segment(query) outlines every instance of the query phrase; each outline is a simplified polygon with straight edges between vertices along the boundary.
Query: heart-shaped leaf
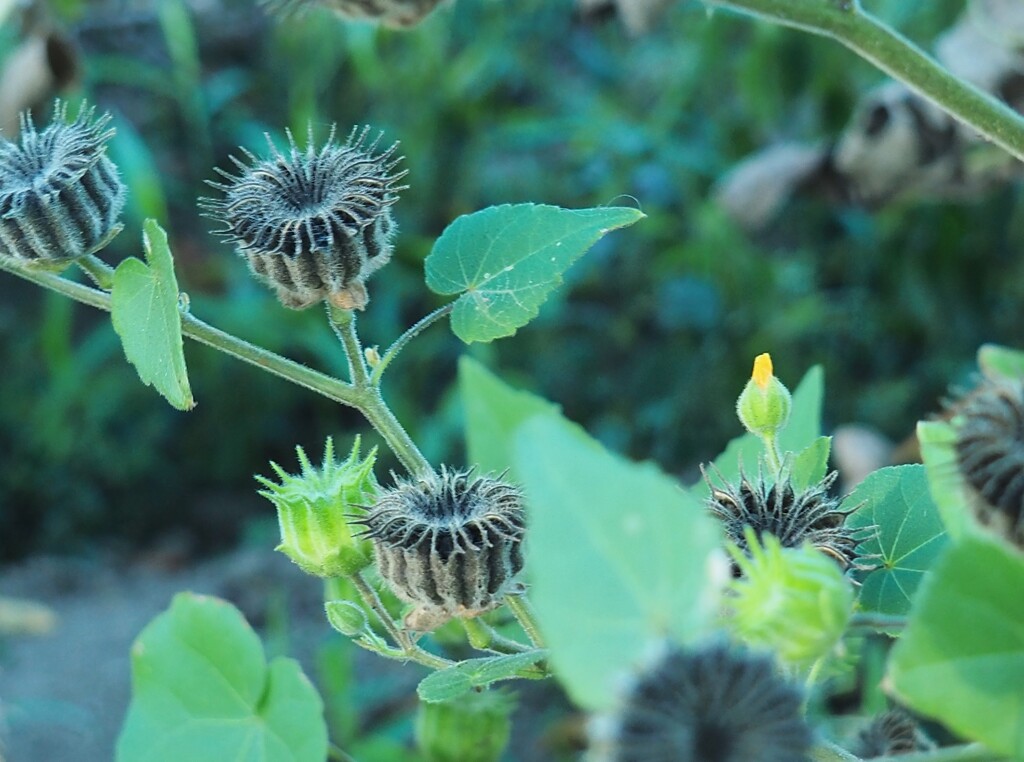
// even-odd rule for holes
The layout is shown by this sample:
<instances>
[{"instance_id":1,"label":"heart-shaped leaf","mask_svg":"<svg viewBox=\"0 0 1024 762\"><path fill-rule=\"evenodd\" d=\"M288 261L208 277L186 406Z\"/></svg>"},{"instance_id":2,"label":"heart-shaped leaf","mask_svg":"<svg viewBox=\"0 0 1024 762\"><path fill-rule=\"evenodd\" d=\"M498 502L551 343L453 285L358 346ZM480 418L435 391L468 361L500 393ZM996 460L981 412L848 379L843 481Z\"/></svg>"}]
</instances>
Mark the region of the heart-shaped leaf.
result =
<instances>
[{"instance_id":1,"label":"heart-shaped leaf","mask_svg":"<svg viewBox=\"0 0 1024 762\"><path fill-rule=\"evenodd\" d=\"M859 551L868 556L875 555L878 567L863 575L859 601L865 611L897 616L906 614L925 575L949 541L929 489L924 467L914 464L880 469L869 475L844 501L844 506L861 506L846 520L850 528L875 527L875 535L861 543Z\"/></svg>"},{"instance_id":2,"label":"heart-shaped leaf","mask_svg":"<svg viewBox=\"0 0 1024 762\"><path fill-rule=\"evenodd\" d=\"M708 577L717 557L724 581L728 566L721 551L719 527L697 498L650 463L636 464L609 453L593 440L583 440L576 426L550 414L534 417L522 426L515 442L516 467L528 499L530 535L527 562L532 602L549 649L551 665L575 702L587 709L607 708L614 700L616 680L639 661L652 644L670 638L684 642L704 632L718 610L718 586Z\"/></svg>"},{"instance_id":3,"label":"heart-shaped leaf","mask_svg":"<svg viewBox=\"0 0 1024 762\"><path fill-rule=\"evenodd\" d=\"M327 734L321 699L295 660L276 658L268 666L260 640L234 606L214 598L185 593L176 596L169 609L150 622L132 647L132 702L117 745L117 762L324 762L327 754Z\"/></svg>"},{"instance_id":4,"label":"heart-shaped leaf","mask_svg":"<svg viewBox=\"0 0 1024 762\"><path fill-rule=\"evenodd\" d=\"M921 590L908 626L893 651L888 670L891 682L902 703L920 713L940 720L959 736L984 743L991 753L1008 755L1015 760L1024 759L1024 595L1024 556L994 541L969 535L948 547Z\"/></svg>"},{"instance_id":5,"label":"heart-shaped leaf","mask_svg":"<svg viewBox=\"0 0 1024 762\"><path fill-rule=\"evenodd\" d=\"M177 409L188 410L195 406L190 387L185 363L178 301L179 293L166 233L155 220L147 219L144 225L143 241L147 265L133 256L121 262L114 273L112 293L112 320L114 328L121 340L127 358L145 384L151 385Z\"/></svg>"},{"instance_id":6,"label":"heart-shaped leaf","mask_svg":"<svg viewBox=\"0 0 1024 762\"><path fill-rule=\"evenodd\" d=\"M488 341L511 335L537 315L540 306L560 283L564 271L608 231L632 224L645 216L636 209L615 207L572 210L547 205L517 204L490 207L458 218L448 226L437 240L425 264L427 286L436 293L444 295L460 294L451 317L452 330L465 342Z\"/></svg>"}]
</instances>

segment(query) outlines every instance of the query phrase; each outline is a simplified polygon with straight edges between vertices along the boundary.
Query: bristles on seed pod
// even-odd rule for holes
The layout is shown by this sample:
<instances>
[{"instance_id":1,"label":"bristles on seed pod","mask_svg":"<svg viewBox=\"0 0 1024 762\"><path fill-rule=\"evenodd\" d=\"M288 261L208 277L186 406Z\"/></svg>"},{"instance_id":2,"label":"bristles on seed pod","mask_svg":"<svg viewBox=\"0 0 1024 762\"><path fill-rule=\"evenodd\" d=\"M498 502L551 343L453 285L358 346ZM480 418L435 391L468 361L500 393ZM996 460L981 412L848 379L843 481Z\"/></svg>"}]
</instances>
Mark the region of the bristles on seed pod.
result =
<instances>
[{"instance_id":1,"label":"bristles on seed pod","mask_svg":"<svg viewBox=\"0 0 1024 762\"><path fill-rule=\"evenodd\" d=\"M364 280L390 259L395 228L390 209L405 186L396 184L407 173L398 170L397 142L378 153L381 134L370 140L370 128L354 129L342 145L335 144L333 126L328 141L317 151L310 131L305 150L300 150L290 132L288 152L281 154L269 139L271 158L260 159L242 148L247 163L231 156L239 174L216 170L226 181L208 183L224 193L223 199L199 199L205 215L224 224L216 233L236 247L257 277L274 289L283 305L300 310L326 299L341 309L362 309L368 301Z\"/></svg>"},{"instance_id":2,"label":"bristles on seed pod","mask_svg":"<svg viewBox=\"0 0 1024 762\"><path fill-rule=\"evenodd\" d=\"M804 762L812 742L812 733L801 712L802 693L778 677L770 658L731 650L722 644L689 652L674 646L638 676L628 690L620 708L611 715L595 718L590 727L593 756L600 762Z\"/></svg>"},{"instance_id":3,"label":"bristles on seed pod","mask_svg":"<svg viewBox=\"0 0 1024 762\"><path fill-rule=\"evenodd\" d=\"M498 606L524 564L521 544L525 531L525 516L520 489L499 478L483 477L443 468L441 473L399 482L394 487L381 493L367 515L358 519L373 543L379 572L401 599L418 606L406 623L414 629L431 629L454 616L471 617Z\"/></svg>"},{"instance_id":4,"label":"bristles on seed pod","mask_svg":"<svg viewBox=\"0 0 1024 762\"><path fill-rule=\"evenodd\" d=\"M344 19L362 21L375 21L394 28L406 28L414 26L426 17L443 0L265 0L264 4L268 9L286 16L301 13L315 7L331 9Z\"/></svg>"},{"instance_id":5,"label":"bristles on seed pod","mask_svg":"<svg viewBox=\"0 0 1024 762\"><path fill-rule=\"evenodd\" d=\"M758 537L765 533L773 535L784 548L798 548L806 542L833 558L843 570L860 566L857 546L871 534L873 527L855 529L845 526L846 517L857 508L842 508L841 501L830 496L829 491L838 476L834 471L818 483L800 491L795 489L787 472L783 471L775 482L770 482L760 473L752 479L741 473L738 486L719 479L721 486L716 485L705 471L704 475L711 492L706 504L710 512L721 521L728 539L749 556L745 532L746 527L752 528Z\"/></svg>"},{"instance_id":6,"label":"bristles on seed pod","mask_svg":"<svg viewBox=\"0 0 1024 762\"><path fill-rule=\"evenodd\" d=\"M854 752L858 758L871 759L903 755L927 749L930 745L912 717L904 709L896 708L883 712L875 717L870 725L859 732L854 748Z\"/></svg>"},{"instance_id":7,"label":"bristles on seed pod","mask_svg":"<svg viewBox=\"0 0 1024 762\"><path fill-rule=\"evenodd\" d=\"M111 117L106 113L94 119L95 109L83 106L75 119L69 121L67 103L56 101L52 123L42 130L37 130L30 114L22 113L20 144L0 140L0 256L16 260L62 264L94 252L115 234L125 199L125 188L114 165L106 155L106 144L115 132L110 126Z\"/></svg>"},{"instance_id":8,"label":"bristles on seed pod","mask_svg":"<svg viewBox=\"0 0 1024 762\"><path fill-rule=\"evenodd\" d=\"M1024 549L1024 381L986 381L957 404L958 415L955 419L957 464L968 489L971 506L980 521L1004 536L1019 548Z\"/></svg>"}]
</instances>

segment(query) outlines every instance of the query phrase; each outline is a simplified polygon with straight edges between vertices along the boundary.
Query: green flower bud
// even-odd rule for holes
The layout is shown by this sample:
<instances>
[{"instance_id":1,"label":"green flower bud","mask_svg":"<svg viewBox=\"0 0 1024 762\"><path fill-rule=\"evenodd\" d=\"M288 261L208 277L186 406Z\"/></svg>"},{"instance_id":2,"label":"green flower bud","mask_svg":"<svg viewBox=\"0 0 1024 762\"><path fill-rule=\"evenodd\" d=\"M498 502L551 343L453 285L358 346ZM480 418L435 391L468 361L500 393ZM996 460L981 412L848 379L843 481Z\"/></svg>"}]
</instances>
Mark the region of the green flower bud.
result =
<instances>
[{"instance_id":1,"label":"green flower bud","mask_svg":"<svg viewBox=\"0 0 1024 762\"><path fill-rule=\"evenodd\" d=\"M260 475L255 478L268 489L259 492L277 507L282 543L276 548L288 556L307 573L327 578L354 574L371 563L372 547L368 541L357 536L349 522L364 513L362 506L373 502L379 489L372 470L376 455L375 449L363 460L358 459L360 443L358 437L347 460L338 463L334 457L333 440L327 438L322 467L313 467L301 447L296 448L302 471L300 475L289 475L275 463L270 464L281 480L280 485Z\"/></svg>"},{"instance_id":2,"label":"green flower bud","mask_svg":"<svg viewBox=\"0 0 1024 762\"><path fill-rule=\"evenodd\" d=\"M731 585L734 596L731 601L735 631L744 642L753 647L766 647L775 651L781 660L797 668L806 668L831 651L842 635L852 612L854 597L851 585L831 559L807 544L799 548L784 548L774 536L762 533L759 543L754 531L748 528L746 535L748 556L734 544L730 543L728 549L743 575Z\"/></svg>"},{"instance_id":3,"label":"green flower bud","mask_svg":"<svg viewBox=\"0 0 1024 762\"><path fill-rule=\"evenodd\" d=\"M369 625L367 617L363 609L354 602L342 600L326 601L325 606L326 616L332 627L342 634L351 637L357 637L368 631Z\"/></svg>"},{"instance_id":4,"label":"green flower bud","mask_svg":"<svg viewBox=\"0 0 1024 762\"><path fill-rule=\"evenodd\" d=\"M759 436L772 436L785 427L788 421L792 406L790 391L774 376L770 354L764 353L755 358L753 373L737 401L737 415L748 431Z\"/></svg>"},{"instance_id":5,"label":"green flower bud","mask_svg":"<svg viewBox=\"0 0 1024 762\"><path fill-rule=\"evenodd\" d=\"M471 691L449 701L437 703L421 702L416 719L415 730L418 747L428 762L496 762L500 760L510 737L511 723L510 717L516 703L510 694L493 690L479 692Z\"/></svg>"}]
</instances>

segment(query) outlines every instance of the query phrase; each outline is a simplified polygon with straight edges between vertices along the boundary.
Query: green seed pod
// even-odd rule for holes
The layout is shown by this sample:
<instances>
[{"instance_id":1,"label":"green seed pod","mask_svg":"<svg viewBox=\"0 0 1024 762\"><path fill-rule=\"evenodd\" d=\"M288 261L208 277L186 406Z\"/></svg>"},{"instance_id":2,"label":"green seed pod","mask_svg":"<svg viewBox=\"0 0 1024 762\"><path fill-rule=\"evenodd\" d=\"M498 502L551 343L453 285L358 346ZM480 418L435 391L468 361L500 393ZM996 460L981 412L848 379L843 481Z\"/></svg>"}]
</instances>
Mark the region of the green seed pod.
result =
<instances>
[{"instance_id":1,"label":"green seed pod","mask_svg":"<svg viewBox=\"0 0 1024 762\"><path fill-rule=\"evenodd\" d=\"M357 637L368 631L369 625L366 614L363 609L354 602L343 600L325 602L325 610L327 618L332 627L344 635L351 637Z\"/></svg>"},{"instance_id":2,"label":"green seed pod","mask_svg":"<svg viewBox=\"0 0 1024 762\"><path fill-rule=\"evenodd\" d=\"M495 690L469 691L452 700L436 703L420 702L415 723L416 744L428 762L499 762L510 738L511 715L515 708L515 699L509 694Z\"/></svg>"},{"instance_id":3,"label":"green seed pod","mask_svg":"<svg viewBox=\"0 0 1024 762\"><path fill-rule=\"evenodd\" d=\"M732 650L721 644L693 651L672 647L641 673L629 687L620 707L612 714L596 717L590 725L591 748L596 762L806 762L813 735L803 716L801 692L778 677L771 659Z\"/></svg>"},{"instance_id":4,"label":"green seed pod","mask_svg":"<svg viewBox=\"0 0 1024 762\"><path fill-rule=\"evenodd\" d=\"M289 475L275 463L270 464L281 480L280 485L260 475L255 478L268 489L259 493L274 503L277 509L282 540L277 549L289 556L300 568L312 575L328 578L354 574L371 563L371 549L369 543L354 534L350 523L365 504L371 502L379 489L372 470L376 455L375 449L363 460L358 459L360 443L357 437L347 461L337 462L334 457L333 441L328 437L321 468L313 467L301 447L296 447L302 471L300 475Z\"/></svg>"},{"instance_id":5,"label":"green seed pod","mask_svg":"<svg viewBox=\"0 0 1024 762\"><path fill-rule=\"evenodd\" d=\"M774 375L770 356L766 353L758 356L755 360L752 376L741 393L737 401L737 415L748 431L759 436L773 436L787 425L792 406L790 391Z\"/></svg>"},{"instance_id":6,"label":"green seed pod","mask_svg":"<svg viewBox=\"0 0 1024 762\"><path fill-rule=\"evenodd\" d=\"M314 7L323 7L334 11L342 18L353 20L380 22L389 27L407 28L415 25L424 19L442 0L266 0L265 4L272 10L287 15L304 11Z\"/></svg>"},{"instance_id":7,"label":"green seed pod","mask_svg":"<svg viewBox=\"0 0 1024 762\"><path fill-rule=\"evenodd\" d=\"M407 173L394 171L401 158L394 156L398 143L375 155L381 135L368 143L369 127L352 131L343 146L334 144L334 127L325 145L317 152L310 133L305 151L301 153L289 132L290 153L282 155L268 138L272 157L262 160L242 148L249 165L231 156L240 174L234 175L215 169L227 181L207 183L225 194L223 199L199 199L205 215L225 224L216 234L235 245L256 277L274 289L281 303L293 309L305 309L325 299L341 309L362 309L368 301L364 280L390 259L395 228L390 209L404 187L395 184Z\"/></svg>"},{"instance_id":8,"label":"green seed pod","mask_svg":"<svg viewBox=\"0 0 1024 762\"><path fill-rule=\"evenodd\" d=\"M396 487L382 492L373 508L358 522L366 526L365 534L372 540L379 572L401 599L416 606L405 622L411 629L431 630L453 617L470 618L498 606L524 564L521 543L525 530L525 516L520 489L502 480L443 469L441 473L397 483Z\"/></svg>"},{"instance_id":9,"label":"green seed pod","mask_svg":"<svg viewBox=\"0 0 1024 762\"><path fill-rule=\"evenodd\" d=\"M746 527L747 555L732 543L728 548L742 575L732 583L730 605L734 630L741 640L750 647L772 649L783 662L804 670L832 650L843 634L853 610L854 596L851 583L832 560L808 545L797 548L783 548L777 539L769 534L762 534L759 542L752 528Z\"/></svg>"},{"instance_id":10,"label":"green seed pod","mask_svg":"<svg viewBox=\"0 0 1024 762\"><path fill-rule=\"evenodd\" d=\"M1019 549L1024 550L1024 381L1019 380L985 381L960 402L953 423L956 433L955 447L958 469L965 483L968 502L980 523L1005 538Z\"/></svg>"},{"instance_id":11,"label":"green seed pod","mask_svg":"<svg viewBox=\"0 0 1024 762\"><path fill-rule=\"evenodd\" d=\"M0 258L63 265L97 250L119 229L118 220L125 201L125 188L114 165L106 155L106 143L114 134L109 113L93 119L95 110L83 106L74 120L69 122L66 104L57 100L52 124L38 132L29 115L22 113L20 145L0 140Z\"/></svg>"},{"instance_id":12,"label":"green seed pod","mask_svg":"<svg viewBox=\"0 0 1024 762\"><path fill-rule=\"evenodd\" d=\"M769 482L761 473L754 479L741 474L739 485L724 483L719 487L705 474L710 493L707 503L709 511L722 522L727 538L743 551L747 549L746 529L751 527L758 538L766 533L772 535L786 548L798 548L806 543L830 556L845 570L852 566L860 568L862 564L856 548L874 530L870 527L854 529L844 526L845 518L855 508L843 509L840 501L830 496L829 491L838 475L834 471L817 484L799 492L794 488L785 470L775 482Z\"/></svg>"}]
</instances>

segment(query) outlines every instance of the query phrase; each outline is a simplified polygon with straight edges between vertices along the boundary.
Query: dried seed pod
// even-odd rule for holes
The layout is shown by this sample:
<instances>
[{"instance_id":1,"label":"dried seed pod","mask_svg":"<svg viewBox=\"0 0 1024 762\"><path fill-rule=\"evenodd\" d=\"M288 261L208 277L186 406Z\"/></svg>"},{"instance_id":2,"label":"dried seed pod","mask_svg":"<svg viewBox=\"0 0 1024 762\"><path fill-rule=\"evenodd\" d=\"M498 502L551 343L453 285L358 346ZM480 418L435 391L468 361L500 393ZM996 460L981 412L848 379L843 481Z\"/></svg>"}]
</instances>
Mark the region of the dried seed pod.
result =
<instances>
[{"instance_id":1,"label":"dried seed pod","mask_svg":"<svg viewBox=\"0 0 1024 762\"><path fill-rule=\"evenodd\" d=\"M968 488L969 501L980 522L1004 536L1019 548L1024 549L1024 381L986 381L957 404L958 416L953 420L956 431L956 453L959 470Z\"/></svg>"},{"instance_id":2,"label":"dried seed pod","mask_svg":"<svg viewBox=\"0 0 1024 762\"><path fill-rule=\"evenodd\" d=\"M896 708L883 712L875 717L869 726L860 731L853 751L859 758L870 759L903 755L927 749L929 745L913 718L904 709Z\"/></svg>"},{"instance_id":3,"label":"dried seed pod","mask_svg":"<svg viewBox=\"0 0 1024 762\"><path fill-rule=\"evenodd\" d=\"M390 27L407 28L416 25L440 4L441 0L266 0L265 5L272 10L287 15L298 13L313 7L323 7L334 11L343 18L353 20L378 21Z\"/></svg>"},{"instance_id":4,"label":"dried seed pod","mask_svg":"<svg viewBox=\"0 0 1024 762\"><path fill-rule=\"evenodd\" d=\"M838 500L828 494L838 474L833 471L819 483L799 492L793 487L788 473L783 472L775 483L767 481L761 473L754 479L741 474L739 485L725 484L719 488L704 474L712 495L707 500L708 508L723 524L727 537L749 556L745 532L746 527L751 527L759 538L763 533L773 534L784 548L797 548L806 543L834 558L844 570L858 563L857 545L871 533L871 527L855 529L845 526L845 519L855 508L843 509Z\"/></svg>"},{"instance_id":5,"label":"dried seed pod","mask_svg":"<svg viewBox=\"0 0 1024 762\"><path fill-rule=\"evenodd\" d=\"M413 629L430 630L454 616L470 618L497 606L523 565L521 542L525 531L525 514L519 489L503 480L444 469L440 473L397 483L395 487L382 493L367 515L356 520L366 527L365 533L373 541L378 569L400 598L417 606L406 622Z\"/></svg>"},{"instance_id":6,"label":"dried seed pod","mask_svg":"<svg viewBox=\"0 0 1024 762\"><path fill-rule=\"evenodd\" d=\"M342 309L362 309L368 301L364 280L389 260L395 228L390 208L404 187L396 184L407 172L395 170L402 157L395 157L397 143L375 155L381 135L369 141L370 128L354 129L343 145L334 144L334 127L325 145L317 151L310 133L306 149L301 152L289 132L289 153L281 154L269 139L272 157L262 160L242 148L249 165L231 156L239 175L216 169L226 182L208 182L226 195L219 199L199 199L205 215L225 224L217 233L234 245L258 278L272 287L283 305L300 310L326 299Z\"/></svg>"},{"instance_id":7,"label":"dried seed pod","mask_svg":"<svg viewBox=\"0 0 1024 762\"><path fill-rule=\"evenodd\" d=\"M801 712L802 693L777 676L770 658L733 651L721 644L694 651L684 651L674 646L631 684L622 706L614 714L597 718L591 725L592 747L599 762L804 762L812 742L812 733Z\"/></svg>"},{"instance_id":8,"label":"dried seed pod","mask_svg":"<svg viewBox=\"0 0 1024 762\"><path fill-rule=\"evenodd\" d=\"M30 115L22 113L20 145L0 140L0 256L18 260L63 264L95 251L115 233L125 198L125 188L114 165L106 156L106 143L113 136L108 113L94 119L95 109L82 107L74 121L68 121L67 104L57 101L52 123L41 131L37 130Z\"/></svg>"}]
</instances>

